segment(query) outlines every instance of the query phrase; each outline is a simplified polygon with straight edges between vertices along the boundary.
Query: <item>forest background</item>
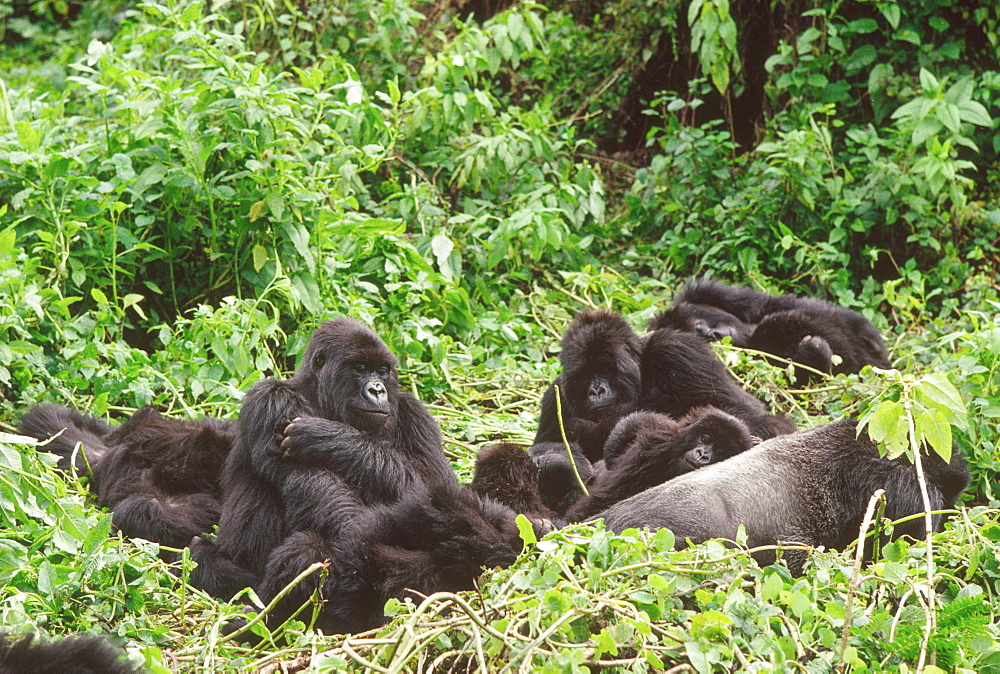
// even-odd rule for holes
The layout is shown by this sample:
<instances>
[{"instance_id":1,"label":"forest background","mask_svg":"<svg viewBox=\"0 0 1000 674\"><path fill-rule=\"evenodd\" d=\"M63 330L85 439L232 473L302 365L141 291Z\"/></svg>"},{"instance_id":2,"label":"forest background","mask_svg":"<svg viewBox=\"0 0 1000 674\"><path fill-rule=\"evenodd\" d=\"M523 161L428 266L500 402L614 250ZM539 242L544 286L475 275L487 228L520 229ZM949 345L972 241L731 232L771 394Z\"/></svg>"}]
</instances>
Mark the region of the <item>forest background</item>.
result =
<instances>
[{"instance_id":1,"label":"forest background","mask_svg":"<svg viewBox=\"0 0 1000 674\"><path fill-rule=\"evenodd\" d=\"M80 481L54 473L51 460L9 435L0 436L0 630L110 633L153 671L362 667L384 670L584 671L588 668L723 670L727 669L1000 671L1000 496L997 484L1000 401L1000 250L1000 11L996 3L953 0L587 0L582 2L349 0L328 3L263 0L232 2L0 1L0 425L9 434L30 404L57 401L115 420L148 403L179 417L236 416L241 395L259 379L291 372L310 332L325 318L349 314L376 328L399 358L402 383L428 404L446 434L446 452L466 479L477 449L495 438L531 442L543 389L557 372L559 337L575 313L591 306L619 310L640 330L690 275L831 300L868 316L887 338L892 359L905 377L946 375L969 411L953 434L973 473L962 508L935 541L934 597L926 602L926 544L899 540L859 571L852 551L815 553L804 577L792 578L781 564L760 570L743 552L712 543L677 552L668 532L616 536L581 525L529 545L514 568L486 573L479 593L434 595L421 605L399 604L387 628L348 639L318 635L295 621L253 648L220 635L220 626L237 610L201 595L157 560L155 545L121 539ZM787 371L723 345L718 351L744 386L803 427L862 412L871 401L902 390L886 375L839 376L793 392Z\"/></svg>"}]
</instances>

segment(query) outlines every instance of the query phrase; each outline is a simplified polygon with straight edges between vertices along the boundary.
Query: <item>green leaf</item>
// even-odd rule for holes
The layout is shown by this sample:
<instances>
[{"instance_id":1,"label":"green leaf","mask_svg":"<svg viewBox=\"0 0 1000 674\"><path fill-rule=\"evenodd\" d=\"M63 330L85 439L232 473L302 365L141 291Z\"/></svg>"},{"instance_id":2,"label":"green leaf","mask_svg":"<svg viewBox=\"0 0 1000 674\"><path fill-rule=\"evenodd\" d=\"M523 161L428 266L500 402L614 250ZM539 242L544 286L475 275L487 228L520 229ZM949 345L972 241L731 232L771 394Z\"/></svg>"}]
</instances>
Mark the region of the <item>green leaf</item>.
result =
<instances>
[{"instance_id":1,"label":"green leaf","mask_svg":"<svg viewBox=\"0 0 1000 674\"><path fill-rule=\"evenodd\" d=\"M986 108L981 104L975 101L965 101L958 105L962 121L981 126L992 127L993 121Z\"/></svg>"},{"instance_id":2,"label":"green leaf","mask_svg":"<svg viewBox=\"0 0 1000 674\"><path fill-rule=\"evenodd\" d=\"M919 77L922 90L926 93L934 91L940 88L939 80L931 73L927 69L921 68L919 73Z\"/></svg>"},{"instance_id":3,"label":"green leaf","mask_svg":"<svg viewBox=\"0 0 1000 674\"><path fill-rule=\"evenodd\" d=\"M257 244L252 248L253 263L255 271L259 273L268 260L268 254L265 248L261 244ZM257 202L262 204L264 202Z\"/></svg>"},{"instance_id":4,"label":"green leaf","mask_svg":"<svg viewBox=\"0 0 1000 674\"><path fill-rule=\"evenodd\" d=\"M518 514L515 521L521 538L525 545L531 545L538 542L532 523L522 514Z\"/></svg>"},{"instance_id":5,"label":"green leaf","mask_svg":"<svg viewBox=\"0 0 1000 674\"><path fill-rule=\"evenodd\" d=\"M952 437L951 426L943 416L932 411L926 409L915 418L915 427L919 437L927 442L943 460L950 461L952 452Z\"/></svg>"},{"instance_id":6,"label":"green leaf","mask_svg":"<svg viewBox=\"0 0 1000 674\"><path fill-rule=\"evenodd\" d=\"M961 117L959 107L953 104L942 101L936 107L936 117L946 128L954 134L959 134L961 129Z\"/></svg>"},{"instance_id":7,"label":"green leaf","mask_svg":"<svg viewBox=\"0 0 1000 674\"><path fill-rule=\"evenodd\" d=\"M899 403L892 401L884 401L875 407L868 425L869 436L877 443L882 443L889 437L897 433L901 423L905 427L904 407Z\"/></svg>"},{"instance_id":8,"label":"green leaf","mask_svg":"<svg viewBox=\"0 0 1000 674\"><path fill-rule=\"evenodd\" d=\"M932 372L922 377L914 388L914 395L919 400L921 395L937 404L943 411L947 412L947 417L950 423L964 430L968 427L968 411L960 394L944 373L940 372Z\"/></svg>"}]
</instances>

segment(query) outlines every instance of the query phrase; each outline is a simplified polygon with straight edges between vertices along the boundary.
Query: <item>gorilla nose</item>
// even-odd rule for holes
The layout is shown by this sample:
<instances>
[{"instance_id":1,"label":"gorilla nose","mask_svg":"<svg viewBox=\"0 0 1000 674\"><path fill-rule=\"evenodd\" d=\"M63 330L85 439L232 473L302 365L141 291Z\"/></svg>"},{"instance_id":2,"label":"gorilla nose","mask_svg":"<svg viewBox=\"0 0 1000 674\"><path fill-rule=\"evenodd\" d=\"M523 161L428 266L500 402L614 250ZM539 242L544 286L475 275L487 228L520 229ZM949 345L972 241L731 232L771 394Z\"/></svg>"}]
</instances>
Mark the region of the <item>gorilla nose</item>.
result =
<instances>
[{"instance_id":1,"label":"gorilla nose","mask_svg":"<svg viewBox=\"0 0 1000 674\"><path fill-rule=\"evenodd\" d=\"M380 382L373 382L368 384L366 391L369 397L375 401L379 401L386 396L386 390L384 385Z\"/></svg>"},{"instance_id":2,"label":"gorilla nose","mask_svg":"<svg viewBox=\"0 0 1000 674\"><path fill-rule=\"evenodd\" d=\"M610 392L610 388L603 380L598 382L593 382L589 388L589 395L591 399L599 400L606 398Z\"/></svg>"}]
</instances>

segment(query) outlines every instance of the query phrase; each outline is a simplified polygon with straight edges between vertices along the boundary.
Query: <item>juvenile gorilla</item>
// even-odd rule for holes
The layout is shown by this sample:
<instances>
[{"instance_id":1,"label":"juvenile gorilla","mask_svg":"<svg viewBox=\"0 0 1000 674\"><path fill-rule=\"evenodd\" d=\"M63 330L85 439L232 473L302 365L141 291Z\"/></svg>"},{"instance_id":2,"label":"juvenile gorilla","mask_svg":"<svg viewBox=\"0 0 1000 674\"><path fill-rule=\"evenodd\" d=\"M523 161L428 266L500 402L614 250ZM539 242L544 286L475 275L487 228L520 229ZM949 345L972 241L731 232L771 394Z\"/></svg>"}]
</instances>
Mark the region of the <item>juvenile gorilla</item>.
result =
<instances>
[{"instance_id":1,"label":"juvenile gorilla","mask_svg":"<svg viewBox=\"0 0 1000 674\"><path fill-rule=\"evenodd\" d=\"M552 520L556 518L556 511L543 502L540 491L539 478L541 470L523 448L512 442L499 442L483 448L477 455L473 478L468 488L481 496L490 498L509 507L516 513Z\"/></svg>"},{"instance_id":2,"label":"juvenile gorilla","mask_svg":"<svg viewBox=\"0 0 1000 674\"><path fill-rule=\"evenodd\" d=\"M582 494L567 507L553 512L538 498L542 487L534 470L533 457L508 442L485 447L479 454L471 488L479 493L491 496L516 511L532 516L552 519L554 514L563 515L567 522L579 521L639 492L702 466L724 460L751 447L756 442L743 421L711 407L696 409L679 421L658 413L636 412L622 419L613 430L605 448L605 458L594 472L585 457L577 457L578 467L588 486L589 495ZM565 449L553 446L547 457L565 456ZM567 472L563 477L564 483L576 487L576 478Z\"/></svg>"},{"instance_id":3,"label":"juvenile gorilla","mask_svg":"<svg viewBox=\"0 0 1000 674\"><path fill-rule=\"evenodd\" d=\"M539 424L534 443L562 442L556 405L555 386L560 387L563 416L568 439L579 446L588 460L595 461L601 457L605 440L618 419L635 410L639 399L640 385L639 363L642 345L639 337L622 316L604 310L582 312L578 315L563 336L560 360L562 371L543 395Z\"/></svg>"},{"instance_id":4,"label":"juvenile gorilla","mask_svg":"<svg viewBox=\"0 0 1000 674\"><path fill-rule=\"evenodd\" d=\"M698 407L712 406L743 421L754 436L764 439L795 431L795 425L783 416L770 414L765 405L740 387L704 340L693 334L668 328L661 328L647 335L641 363L641 392L638 409L658 412L679 419Z\"/></svg>"},{"instance_id":5,"label":"juvenile gorilla","mask_svg":"<svg viewBox=\"0 0 1000 674\"><path fill-rule=\"evenodd\" d=\"M117 428L67 407L45 405L31 408L21 420L21 432L39 439L47 439L62 429L63 433L43 448L58 454L60 468L69 469L72 454L78 443L83 444L74 464L81 472L89 465L100 504L113 512L113 524L127 536L142 538L172 547L185 547L196 534L209 531L219 520L220 472L234 440L233 422L214 419L191 421L165 418L149 406L138 409L130 419Z\"/></svg>"},{"instance_id":6,"label":"juvenile gorilla","mask_svg":"<svg viewBox=\"0 0 1000 674\"><path fill-rule=\"evenodd\" d=\"M856 312L820 300L789 295L772 295L747 288L732 286L708 279L689 280L675 299L673 307L654 318L647 327L651 330L667 327L693 332L710 341L717 341L728 335L734 345L762 351L826 373L857 373L865 364L887 369L891 367L882 337L869 321ZM802 385L811 374L806 369L796 369L796 382ZM833 363L834 354L841 358L838 364Z\"/></svg>"},{"instance_id":7,"label":"juvenile gorilla","mask_svg":"<svg viewBox=\"0 0 1000 674\"><path fill-rule=\"evenodd\" d=\"M605 469L588 488L590 494L576 502L566 513L566 521L579 521L635 494L712 463L716 463L749 449L758 441L742 421L714 407L696 408L679 421L654 412L636 412L621 420L612 433L605 447Z\"/></svg>"},{"instance_id":8,"label":"juvenile gorilla","mask_svg":"<svg viewBox=\"0 0 1000 674\"><path fill-rule=\"evenodd\" d=\"M192 581L210 593L227 599L246 586L274 584L264 576L270 554L281 546L283 560L296 560L292 576L314 562L327 560L325 548L318 552L308 544L310 540L335 541L367 507L394 503L423 486L431 492L457 488L457 477L444 455L437 425L417 398L399 390L395 358L376 334L356 320L341 318L323 323L313 334L297 373L288 380L265 380L252 388L242 403L236 441L223 472L223 510L215 543L199 537L191 543L192 556L198 563Z\"/></svg>"},{"instance_id":9,"label":"juvenile gorilla","mask_svg":"<svg viewBox=\"0 0 1000 674\"><path fill-rule=\"evenodd\" d=\"M895 521L924 511L915 469L904 457L891 460L882 457L866 433L857 438L857 426L854 420L844 420L802 432L773 438L723 462L681 476L618 503L596 516L615 532L634 527L669 528L680 541L700 542L713 538L735 540L739 526L744 525L749 548L791 542L842 549L856 539L870 497L878 488L886 491L885 517ZM969 479L964 458L956 451L948 464L935 455L922 457L933 510L952 508ZM894 535L922 536L923 518L896 525ZM806 555L803 551L790 551L785 555L790 571L801 574ZM755 554L760 564L772 564L776 556L770 551ZM934 529L940 530L942 517L934 516Z\"/></svg>"}]
</instances>

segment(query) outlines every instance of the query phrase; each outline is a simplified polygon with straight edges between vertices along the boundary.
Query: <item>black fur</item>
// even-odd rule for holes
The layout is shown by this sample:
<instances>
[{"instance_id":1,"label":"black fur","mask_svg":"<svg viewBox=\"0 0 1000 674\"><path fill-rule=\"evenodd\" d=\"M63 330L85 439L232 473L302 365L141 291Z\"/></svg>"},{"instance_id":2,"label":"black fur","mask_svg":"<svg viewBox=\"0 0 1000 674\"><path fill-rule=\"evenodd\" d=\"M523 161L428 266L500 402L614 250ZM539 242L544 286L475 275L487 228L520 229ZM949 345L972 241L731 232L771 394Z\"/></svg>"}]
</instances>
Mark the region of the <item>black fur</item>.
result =
<instances>
[{"instance_id":1,"label":"black fur","mask_svg":"<svg viewBox=\"0 0 1000 674\"><path fill-rule=\"evenodd\" d=\"M560 358L562 372L544 393L540 418L534 444L562 441L556 407L555 386L560 386L564 424L569 441L577 443L591 461L600 458L607 435L619 418L635 410L638 402L640 382L639 362L642 345L639 337L632 328L620 315L604 310L582 312L576 317L563 337Z\"/></svg>"},{"instance_id":2,"label":"black fur","mask_svg":"<svg viewBox=\"0 0 1000 674\"><path fill-rule=\"evenodd\" d=\"M583 494L564 444L560 442L549 442L532 445L528 453L537 468L537 484L542 503L561 517ZM570 445L577 471L585 486L593 481L603 468L603 459L592 464L575 443Z\"/></svg>"},{"instance_id":3,"label":"black fur","mask_svg":"<svg viewBox=\"0 0 1000 674\"><path fill-rule=\"evenodd\" d=\"M31 634L19 637L0 635L0 674L136 674L144 670L131 664L123 651L114 647L105 638L93 636L75 636L65 637L46 642L37 641Z\"/></svg>"},{"instance_id":4,"label":"black fur","mask_svg":"<svg viewBox=\"0 0 1000 674\"><path fill-rule=\"evenodd\" d=\"M650 330L668 327L693 332L710 341L716 341L730 335L733 345L751 348L802 364L825 373L857 373L865 364L887 369L891 367L887 350L881 336L870 321L855 312L821 300L785 295L771 295L743 287L729 286L711 279L689 280L675 299L674 306L654 318L649 325ZM803 369L796 369L796 382L802 384L810 378L810 371ZM833 364L833 355L840 356L840 363Z\"/></svg>"},{"instance_id":5,"label":"black fur","mask_svg":"<svg viewBox=\"0 0 1000 674\"><path fill-rule=\"evenodd\" d=\"M456 486L433 488L419 486L394 503L364 509L333 538L306 531L295 532L270 554L260 589L261 597L273 597L303 569L316 562L329 562L329 576L321 583L318 574L296 587L285 599L277 614L279 620L291 614L317 590L324 601L317 626L328 632L358 632L384 623L383 605L390 598L419 600L432 592L470 590L484 569L509 566L521 551L522 545L512 509ZM535 529L540 536L549 529L540 522Z\"/></svg>"},{"instance_id":6,"label":"black fur","mask_svg":"<svg viewBox=\"0 0 1000 674\"><path fill-rule=\"evenodd\" d=\"M885 516L893 521L924 511L914 467L904 458L884 459L866 434L856 438L856 421L843 420L817 428L772 439L723 462L681 476L617 503L599 515L614 532L633 527L670 528L681 542L688 538L696 543L712 538L736 539L738 526L744 524L750 547L789 542L840 549L855 541L871 495L879 488L886 490ZM964 459L956 450L949 465L935 455L923 457L932 510L952 508L969 479ZM924 521L920 517L895 527L894 535L922 536ZM786 553L787 564L794 573L801 573L806 554ZM773 563L774 553L765 552L755 555L761 564ZM939 531L943 518L936 514L933 527Z\"/></svg>"},{"instance_id":7,"label":"black fur","mask_svg":"<svg viewBox=\"0 0 1000 674\"><path fill-rule=\"evenodd\" d=\"M215 596L228 598L251 582L271 590L281 583L268 577L267 568L283 568L282 578L306 568L287 568L290 559L314 559L313 541L336 541L368 507L395 503L424 485L434 491L457 488L457 479L442 450L439 428L419 401L398 388L396 360L379 336L359 322L343 318L325 322L313 334L299 369L290 380L263 380L248 393L241 408L237 440L223 471L223 509L216 541L195 538L191 555L198 563L191 580ZM281 566L267 561L278 547L283 550Z\"/></svg>"},{"instance_id":8,"label":"black fur","mask_svg":"<svg viewBox=\"0 0 1000 674\"><path fill-rule=\"evenodd\" d=\"M71 460L78 444L83 444L72 465L80 475L89 475L88 463L93 470L109 449L104 438L114 431L114 427L92 416L82 414L72 408L56 405L38 405L28 410L20 419L19 430L24 435L44 441L62 431L60 435L39 449L58 455L58 468L70 472Z\"/></svg>"},{"instance_id":9,"label":"black fur","mask_svg":"<svg viewBox=\"0 0 1000 674\"><path fill-rule=\"evenodd\" d=\"M75 465L79 471L88 463L100 504L112 510L114 525L129 537L137 537L174 547L185 547L195 535L208 531L219 521L220 472L234 440L234 422L208 418L195 421L164 418L152 407L139 408L122 426L116 427L67 407L44 405L31 408L21 419L21 432L43 440L62 430L62 434L42 449L54 451L59 457L59 466L68 470L72 454L78 442L82 444L86 459L78 452Z\"/></svg>"},{"instance_id":10,"label":"black fur","mask_svg":"<svg viewBox=\"0 0 1000 674\"><path fill-rule=\"evenodd\" d=\"M511 508L514 512L551 520L555 518L555 512L542 501L539 489L539 468L529 454L517 444L506 442L500 442L485 447L477 455L475 469L470 488L479 495L490 498Z\"/></svg>"},{"instance_id":11,"label":"black fur","mask_svg":"<svg viewBox=\"0 0 1000 674\"><path fill-rule=\"evenodd\" d=\"M745 422L753 435L764 439L795 431L794 425L784 416L770 414L765 405L740 387L704 340L693 334L668 328L661 328L648 335L642 355L641 372L642 391L638 408L662 413L679 419L697 407L713 406Z\"/></svg>"},{"instance_id":12,"label":"black fur","mask_svg":"<svg viewBox=\"0 0 1000 674\"><path fill-rule=\"evenodd\" d=\"M621 420L612 433L605 448L605 471L588 487L589 495L577 501L565 514L567 522L579 521L635 494L711 463L716 463L749 449L756 441L742 421L717 409L709 407L695 409L679 421L658 413L636 412Z\"/></svg>"}]
</instances>

